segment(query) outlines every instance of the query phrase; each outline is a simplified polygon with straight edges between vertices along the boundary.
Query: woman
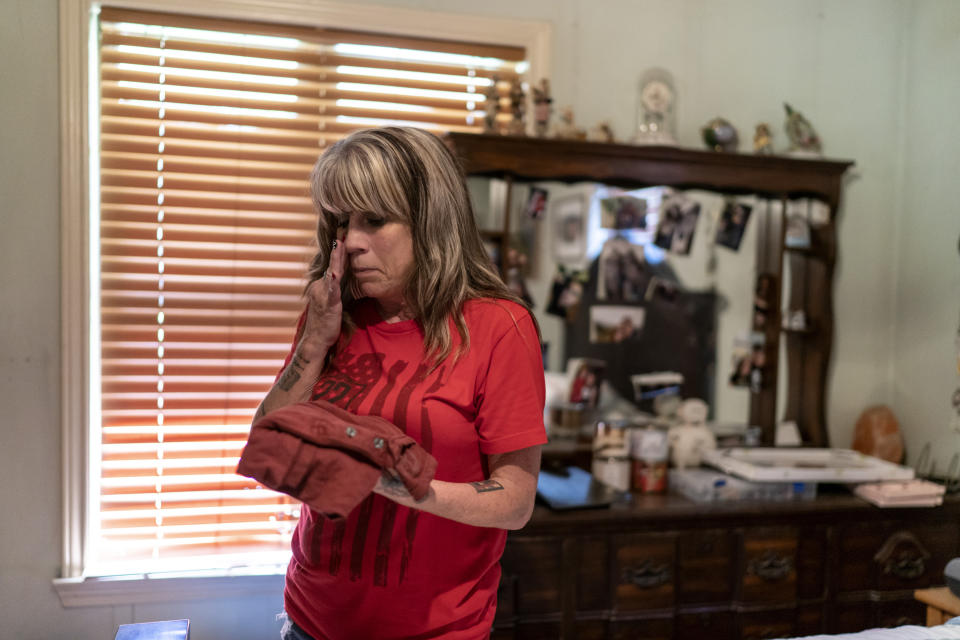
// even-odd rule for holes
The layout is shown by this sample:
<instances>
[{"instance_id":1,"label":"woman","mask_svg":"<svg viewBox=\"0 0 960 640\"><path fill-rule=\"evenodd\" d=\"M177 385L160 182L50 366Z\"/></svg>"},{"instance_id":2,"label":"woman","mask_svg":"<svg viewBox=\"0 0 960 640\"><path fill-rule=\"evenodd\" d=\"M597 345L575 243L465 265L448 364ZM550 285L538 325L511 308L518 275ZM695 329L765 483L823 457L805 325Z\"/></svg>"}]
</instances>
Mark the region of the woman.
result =
<instances>
[{"instance_id":1,"label":"woman","mask_svg":"<svg viewBox=\"0 0 960 640\"><path fill-rule=\"evenodd\" d=\"M428 496L418 503L386 473L369 497L346 518L332 520L304 508L292 542L293 554L286 577L285 605L289 618L283 638L433 638L488 638L495 610L505 530L522 528L532 514L543 430L544 380L538 330L535 321L494 272L478 234L463 177L451 152L433 135L414 128L386 128L356 132L322 154L311 176L312 197L319 214L317 233L319 250L311 265L306 307L286 366L258 410L258 416L294 402L323 399L359 415L380 415L413 437L439 461Z\"/></svg>"}]
</instances>

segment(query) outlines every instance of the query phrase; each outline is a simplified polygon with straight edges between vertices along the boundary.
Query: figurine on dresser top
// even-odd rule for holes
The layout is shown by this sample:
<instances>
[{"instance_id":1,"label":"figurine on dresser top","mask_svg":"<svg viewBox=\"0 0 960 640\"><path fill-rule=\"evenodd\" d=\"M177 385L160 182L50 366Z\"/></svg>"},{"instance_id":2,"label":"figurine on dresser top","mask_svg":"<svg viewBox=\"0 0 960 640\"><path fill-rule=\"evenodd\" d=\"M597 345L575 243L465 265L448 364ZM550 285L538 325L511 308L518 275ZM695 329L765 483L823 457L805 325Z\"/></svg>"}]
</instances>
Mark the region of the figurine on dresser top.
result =
<instances>
[{"instance_id":1,"label":"figurine on dresser top","mask_svg":"<svg viewBox=\"0 0 960 640\"><path fill-rule=\"evenodd\" d=\"M694 398L685 400L681 405L678 412L679 422L668 429L668 438L671 454L671 461L674 467L680 469L699 466L703 455L706 450L716 449L716 441L715 437L706 424L708 409L707 404L702 400Z\"/></svg>"}]
</instances>

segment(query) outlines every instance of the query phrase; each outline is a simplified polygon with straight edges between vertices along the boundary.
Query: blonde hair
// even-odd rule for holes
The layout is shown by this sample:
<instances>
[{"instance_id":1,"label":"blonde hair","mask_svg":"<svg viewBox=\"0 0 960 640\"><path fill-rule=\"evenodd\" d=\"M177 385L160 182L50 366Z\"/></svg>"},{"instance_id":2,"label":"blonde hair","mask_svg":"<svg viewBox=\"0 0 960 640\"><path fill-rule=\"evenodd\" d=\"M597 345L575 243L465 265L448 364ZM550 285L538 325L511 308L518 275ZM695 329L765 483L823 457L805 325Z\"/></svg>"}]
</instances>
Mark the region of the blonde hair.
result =
<instances>
[{"instance_id":1,"label":"blonde hair","mask_svg":"<svg viewBox=\"0 0 960 640\"><path fill-rule=\"evenodd\" d=\"M451 316L462 341L457 356L469 349L469 335L463 316L463 303L469 299L486 298L509 300L527 306L501 280L484 247L476 224L463 173L456 158L441 140L427 131L406 127L387 127L358 131L339 141L321 155L311 174L311 195L318 214L317 234L318 250L311 263L307 278L311 283L322 276L328 266L339 215L357 211L377 212L388 219L409 225L413 241L414 267L408 275L404 288L406 302L425 332L425 354L435 367L451 353L453 343L449 323ZM349 310L360 295L358 286L348 273L345 281L344 308ZM344 329L352 330L349 314L344 313Z\"/></svg>"}]
</instances>

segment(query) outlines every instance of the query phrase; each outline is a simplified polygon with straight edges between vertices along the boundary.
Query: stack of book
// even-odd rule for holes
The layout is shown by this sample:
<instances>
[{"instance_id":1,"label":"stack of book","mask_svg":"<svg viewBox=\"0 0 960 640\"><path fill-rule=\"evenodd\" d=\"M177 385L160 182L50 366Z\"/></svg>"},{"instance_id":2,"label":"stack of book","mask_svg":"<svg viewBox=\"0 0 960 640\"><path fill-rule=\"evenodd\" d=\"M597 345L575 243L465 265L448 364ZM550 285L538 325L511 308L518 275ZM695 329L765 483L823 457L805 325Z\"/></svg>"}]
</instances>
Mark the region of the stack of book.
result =
<instances>
[{"instance_id":1,"label":"stack of book","mask_svg":"<svg viewBox=\"0 0 960 640\"><path fill-rule=\"evenodd\" d=\"M906 481L891 481L859 484L853 490L856 495L880 507L915 507L936 506L942 504L945 489L943 485L938 484L924 480L915 479Z\"/></svg>"}]
</instances>

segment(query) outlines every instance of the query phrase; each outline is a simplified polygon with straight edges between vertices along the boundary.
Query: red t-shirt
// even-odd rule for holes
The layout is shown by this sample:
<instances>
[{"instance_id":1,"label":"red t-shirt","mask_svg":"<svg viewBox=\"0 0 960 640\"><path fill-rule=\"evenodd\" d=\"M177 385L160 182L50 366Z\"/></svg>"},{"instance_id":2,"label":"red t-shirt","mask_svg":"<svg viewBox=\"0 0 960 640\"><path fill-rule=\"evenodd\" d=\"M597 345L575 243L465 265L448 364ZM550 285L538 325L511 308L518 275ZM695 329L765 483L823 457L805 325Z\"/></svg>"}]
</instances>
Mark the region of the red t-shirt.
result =
<instances>
[{"instance_id":1,"label":"red t-shirt","mask_svg":"<svg viewBox=\"0 0 960 640\"><path fill-rule=\"evenodd\" d=\"M486 455L515 451L546 442L543 414L545 394L541 349L532 320L524 308L507 300L469 300L463 307L470 338L470 350L454 363L459 337L453 329L454 352L433 371L424 359L422 328L413 320L389 324L383 321L372 302L363 300L352 314L357 328L314 387L314 399L323 399L359 415L378 415L396 424L438 459L437 480L469 483L487 478ZM317 640L372 638L435 638L472 640L487 637L493 620L506 530L470 526L404 507L373 493L344 519L330 519L304 508L292 541L293 555L286 574L285 608L294 621Z\"/></svg>"}]
</instances>

